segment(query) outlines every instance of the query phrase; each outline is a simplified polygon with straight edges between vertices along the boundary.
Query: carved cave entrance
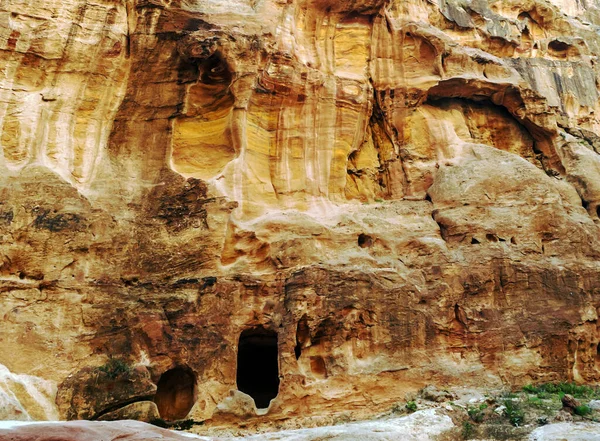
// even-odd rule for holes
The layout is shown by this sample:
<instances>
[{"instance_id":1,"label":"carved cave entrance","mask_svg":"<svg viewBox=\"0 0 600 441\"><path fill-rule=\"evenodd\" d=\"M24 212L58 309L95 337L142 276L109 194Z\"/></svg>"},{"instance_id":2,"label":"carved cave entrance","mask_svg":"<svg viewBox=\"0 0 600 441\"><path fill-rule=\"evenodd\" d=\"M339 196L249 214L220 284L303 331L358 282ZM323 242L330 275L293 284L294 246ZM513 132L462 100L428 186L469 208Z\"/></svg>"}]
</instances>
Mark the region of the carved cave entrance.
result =
<instances>
[{"instance_id":1,"label":"carved cave entrance","mask_svg":"<svg viewBox=\"0 0 600 441\"><path fill-rule=\"evenodd\" d=\"M277 332L267 330L261 327L244 330L239 337L237 364L237 385L239 390L251 396L254 400L257 408L267 408L271 400L277 396L279 387Z\"/></svg>"},{"instance_id":2,"label":"carved cave entrance","mask_svg":"<svg viewBox=\"0 0 600 441\"><path fill-rule=\"evenodd\" d=\"M163 373L157 385L157 391L154 399L161 417L165 420L172 421L185 419L195 402L195 376L191 370L183 367L177 367Z\"/></svg>"}]
</instances>

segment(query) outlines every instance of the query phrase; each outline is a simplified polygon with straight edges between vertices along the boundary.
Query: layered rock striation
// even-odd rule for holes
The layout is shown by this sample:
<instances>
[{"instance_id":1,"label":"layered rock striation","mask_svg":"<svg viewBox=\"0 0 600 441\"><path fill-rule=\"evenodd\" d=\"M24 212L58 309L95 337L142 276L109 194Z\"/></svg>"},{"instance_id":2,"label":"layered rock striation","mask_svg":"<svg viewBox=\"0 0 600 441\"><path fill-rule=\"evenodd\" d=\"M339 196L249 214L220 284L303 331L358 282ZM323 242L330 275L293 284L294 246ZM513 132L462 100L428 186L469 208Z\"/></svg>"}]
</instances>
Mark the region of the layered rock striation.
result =
<instances>
[{"instance_id":1,"label":"layered rock striation","mask_svg":"<svg viewBox=\"0 0 600 441\"><path fill-rule=\"evenodd\" d=\"M559 380L600 382L600 137L599 102L600 4L595 1L323 0L47 0L40 2L9 0L0 4L0 296L0 360L11 376L25 375L56 388L56 408L36 418L104 418L135 402L150 416L231 422L290 419L313 412L330 413L343 408L359 417L383 409L426 384L495 387ZM256 403L271 400L267 411L258 411L249 395L238 391L241 373L257 380ZM4 383L16 411L32 396Z\"/></svg>"}]
</instances>

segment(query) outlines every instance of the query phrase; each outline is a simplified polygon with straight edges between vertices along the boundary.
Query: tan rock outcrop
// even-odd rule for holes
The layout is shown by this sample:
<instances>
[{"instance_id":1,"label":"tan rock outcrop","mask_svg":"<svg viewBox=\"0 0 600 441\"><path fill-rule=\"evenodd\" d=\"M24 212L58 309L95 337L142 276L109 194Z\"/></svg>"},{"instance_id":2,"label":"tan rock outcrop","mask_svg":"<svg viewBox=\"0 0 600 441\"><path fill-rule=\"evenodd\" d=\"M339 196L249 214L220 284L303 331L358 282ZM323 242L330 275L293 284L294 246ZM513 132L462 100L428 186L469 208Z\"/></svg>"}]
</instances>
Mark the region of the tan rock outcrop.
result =
<instances>
[{"instance_id":1,"label":"tan rock outcrop","mask_svg":"<svg viewBox=\"0 0 600 441\"><path fill-rule=\"evenodd\" d=\"M39 3L8 0L0 4L0 146L0 360L14 375L38 376L58 388L56 402L61 418L98 418L135 403L154 400L162 418L232 423L295 418L314 412L326 414L343 407L356 418L384 409L427 384L489 386L553 380L600 382L600 160L598 71L600 3L589 0L467 1L189 0L50 0ZM274 398L267 410L255 410L250 399L237 389L240 372L255 378ZM259 357L240 357L242 345Z\"/></svg>"}]
</instances>

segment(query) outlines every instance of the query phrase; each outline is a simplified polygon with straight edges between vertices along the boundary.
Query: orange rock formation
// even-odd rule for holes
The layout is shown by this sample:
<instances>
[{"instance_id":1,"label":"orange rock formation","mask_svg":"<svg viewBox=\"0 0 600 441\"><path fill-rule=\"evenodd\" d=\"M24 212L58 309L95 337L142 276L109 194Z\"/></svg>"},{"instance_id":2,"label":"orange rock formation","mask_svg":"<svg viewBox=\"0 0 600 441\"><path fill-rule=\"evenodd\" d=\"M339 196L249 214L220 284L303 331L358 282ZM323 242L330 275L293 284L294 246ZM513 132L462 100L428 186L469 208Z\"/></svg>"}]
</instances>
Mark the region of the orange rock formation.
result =
<instances>
[{"instance_id":1,"label":"orange rock formation","mask_svg":"<svg viewBox=\"0 0 600 441\"><path fill-rule=\"evenodd\" d=\"M326 0L7 0L0 4L0 312L4 321L0 330L0 402L6 402L4 418L94 418L129 417L225 421L278 420L345 409L360 417L382 409L425 384L495 386L557 380L600 382L600 118L599 94L600 4L595 0L356 0L345 2Z\"/></svg>"}]
</instances>

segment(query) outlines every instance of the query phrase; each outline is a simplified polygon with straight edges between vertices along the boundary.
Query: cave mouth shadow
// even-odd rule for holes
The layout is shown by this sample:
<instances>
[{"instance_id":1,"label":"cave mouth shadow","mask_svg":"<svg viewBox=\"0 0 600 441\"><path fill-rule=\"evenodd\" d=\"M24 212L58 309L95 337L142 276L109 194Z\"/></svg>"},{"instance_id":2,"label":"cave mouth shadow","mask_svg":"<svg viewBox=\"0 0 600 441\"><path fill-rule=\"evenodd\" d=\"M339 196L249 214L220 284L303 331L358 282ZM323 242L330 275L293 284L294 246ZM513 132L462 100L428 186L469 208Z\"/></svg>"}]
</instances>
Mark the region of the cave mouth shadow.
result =
<instances>
[{"instance_id":1,"label":"cave mouth shadow","mask_svg":"<svg viewBox=\"0 0 600 441\"><path fill-rule=\"evenodd\" d=\"M237 382L238 390L249 395L253 398L258 409L268 408L271 400L278 395L280 381L279 377L278 356L277 333L261 327L256 327L242 331L239 339L237 363Z\"/></svg>"},{"instance_id":2,"label":"cave mouth shadow","mask_svg":"<svg viewBox=\"0 0 600 441\"><path fill-rule=\"evenodd\" d=\"M168 421L174 421L186 418L195 403L196 395L196 378L193 372L189 368L180 366L169 370L163 373L160 378L157 385L157 390L154 401L158 409L161 418Z\"/></svg>"}]
</instances>

